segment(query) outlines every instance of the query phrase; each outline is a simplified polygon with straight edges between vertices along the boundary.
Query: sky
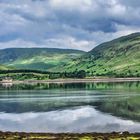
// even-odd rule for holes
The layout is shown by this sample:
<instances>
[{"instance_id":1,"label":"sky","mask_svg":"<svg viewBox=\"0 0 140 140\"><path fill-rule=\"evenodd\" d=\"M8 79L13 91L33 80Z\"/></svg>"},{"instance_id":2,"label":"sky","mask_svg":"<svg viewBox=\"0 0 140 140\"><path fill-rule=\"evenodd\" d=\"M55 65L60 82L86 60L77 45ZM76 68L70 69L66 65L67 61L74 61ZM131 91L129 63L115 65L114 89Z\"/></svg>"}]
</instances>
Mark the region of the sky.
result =
<instances>
[{"instance_id":1,"label":"sky","mask_svg":"<svg viewBox=\"0 0 140 140\"><path fill-rule=\"evenodd\" d=\"M0 0L0 49L6 48L19 47L39 47L54 48L77 49L87 51L92 49L99 44L116 38L125 35L140 31L140 0Z\"/></svg>"}]
</instances>

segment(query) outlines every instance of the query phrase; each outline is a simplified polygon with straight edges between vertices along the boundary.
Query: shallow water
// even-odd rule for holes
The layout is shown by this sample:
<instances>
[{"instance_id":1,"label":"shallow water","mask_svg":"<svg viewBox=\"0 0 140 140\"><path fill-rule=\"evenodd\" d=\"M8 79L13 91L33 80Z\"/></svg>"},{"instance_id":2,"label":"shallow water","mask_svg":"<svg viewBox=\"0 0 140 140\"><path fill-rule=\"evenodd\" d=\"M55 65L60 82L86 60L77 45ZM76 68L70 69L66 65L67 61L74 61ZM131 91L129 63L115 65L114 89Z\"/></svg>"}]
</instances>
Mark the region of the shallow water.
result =
<instances>
[{"instance_id":1,"label":"shallow water","mask_svg":"<svg viewBox=\"0 0 140 140\"><path fill-rule=\"evenodd\" d=\"M18 85L0 85L0 130L5 131L13 131L36 132L53 132L57 133L62 132L104 132L121 131L140 132L140 82L123 82L119 83L85 83L63 84L54 84Z\"/></svg>"}]
</instances>

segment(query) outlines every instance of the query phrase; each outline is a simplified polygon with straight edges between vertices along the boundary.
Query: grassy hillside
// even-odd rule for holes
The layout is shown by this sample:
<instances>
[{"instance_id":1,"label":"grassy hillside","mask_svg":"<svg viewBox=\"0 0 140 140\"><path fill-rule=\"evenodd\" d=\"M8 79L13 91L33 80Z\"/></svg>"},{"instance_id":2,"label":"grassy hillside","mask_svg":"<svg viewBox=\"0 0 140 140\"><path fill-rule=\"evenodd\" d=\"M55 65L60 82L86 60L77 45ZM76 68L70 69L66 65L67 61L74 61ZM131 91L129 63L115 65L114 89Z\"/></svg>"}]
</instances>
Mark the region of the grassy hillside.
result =
<instances>
[{"instance_id":1,"label":"grassy hillside","mask_svg":"<svg viewBox=\"0 0 140 140\"><path fill-rule=\"evenodd\" d=\"M1 65L0 66L0 70L6 70L11 69L11 68Z\"/></svg>"},{"instance_id":2,"label":"grassy hillside","mask_svg":"<svg viewBox=\"0 0 140 140\"><path fill-rule=\"evenodd\" d=\"M96 47L92 50L83 56L68 63L63 69L63 70L70 71L81 70L85 70L88 74L90 76L102 76L106 75L122 77L135 76L140 76L140 33L136 33L127 36L121 37L112 41L104 43ZM62 70L61 67L60 70Z\"/></svg>"},{"instance_id":3,"label":"grassy hillside","mask_svg":"<svg viewBox=\"0 0 140 140\"><path fill-rule=\"evenodd\" d=\"M52 68L58 66L60 67L64 65L73 59L74 59L82 55L84 52L82 51L66 49L45 48L44 48L12 48L8 49L0 50L0 64L2 64L6 66L14 67L18 69L30 69L47 70L47 71Z\"/></svg>"},{"instance_id":4,"label":"grassy hillside","mask_svg":"<svg viewBox=\"0 0 140 140\"><path fill-rule=\"evenodd\" d=\"M82 70L86 71L88 77L97 76L102 76L129 77L136 77L140 76L140 33L135 33L130 35L122 37L102 44L96 47L92 50L91 51L86 53L82 51L74 50L61 49L49 48L15 48L0 50L0 64L5 65L1 66L1 70L5 66L12 67L19 69L27 69L44 70L54 72L73 72Z\"/></svg>"}]
</instances>

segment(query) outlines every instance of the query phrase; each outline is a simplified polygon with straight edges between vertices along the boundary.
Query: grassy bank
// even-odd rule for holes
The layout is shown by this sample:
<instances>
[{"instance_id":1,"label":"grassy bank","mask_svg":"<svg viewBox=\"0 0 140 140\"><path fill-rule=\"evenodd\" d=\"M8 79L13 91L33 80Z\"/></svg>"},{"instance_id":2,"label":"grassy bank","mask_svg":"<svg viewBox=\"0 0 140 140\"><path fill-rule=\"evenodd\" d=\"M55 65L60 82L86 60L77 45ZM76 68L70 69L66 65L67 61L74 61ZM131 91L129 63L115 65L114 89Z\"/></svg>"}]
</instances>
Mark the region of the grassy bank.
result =
<instances>
[{"instance_id":1,"label":"grassy bank","mask_svg":"<svg viewBox=\"0 0 140 140\"><path fill-rule=\"evenodd\" d=\"M139 133L131 134L127 132L121 133L93 133L77 134L72 134L68 133L62 134L55 134L39 133L18 133L4 132L0 132L0 139L3 140L138 140L140 139L140 135Z\"/></svg>"}]
</instances>

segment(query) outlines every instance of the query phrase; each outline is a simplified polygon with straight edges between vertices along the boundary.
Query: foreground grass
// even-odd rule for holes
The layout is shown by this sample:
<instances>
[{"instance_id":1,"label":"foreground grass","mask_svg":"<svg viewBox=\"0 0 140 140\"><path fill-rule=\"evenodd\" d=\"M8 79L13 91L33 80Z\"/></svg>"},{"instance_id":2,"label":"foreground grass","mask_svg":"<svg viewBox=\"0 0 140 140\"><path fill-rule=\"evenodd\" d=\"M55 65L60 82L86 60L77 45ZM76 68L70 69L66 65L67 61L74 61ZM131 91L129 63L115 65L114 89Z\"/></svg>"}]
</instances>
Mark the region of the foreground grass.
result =
<instances>
[{"instance_id":1,"label":"foreground grass","mask_svg":"<svg viewBox=\"0 0 140 140\"><path fill-rule=\"evenodd\" d=\"M91 133L78 134L64 133L60 134L40 133L21 133L23 132L19 133L15 132L16 133L6 132L0 132L0 140L140 140L140 133L131 134L127 132L121 133Z\"/></svg>"}]
</instances>

